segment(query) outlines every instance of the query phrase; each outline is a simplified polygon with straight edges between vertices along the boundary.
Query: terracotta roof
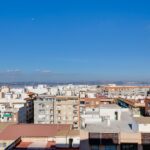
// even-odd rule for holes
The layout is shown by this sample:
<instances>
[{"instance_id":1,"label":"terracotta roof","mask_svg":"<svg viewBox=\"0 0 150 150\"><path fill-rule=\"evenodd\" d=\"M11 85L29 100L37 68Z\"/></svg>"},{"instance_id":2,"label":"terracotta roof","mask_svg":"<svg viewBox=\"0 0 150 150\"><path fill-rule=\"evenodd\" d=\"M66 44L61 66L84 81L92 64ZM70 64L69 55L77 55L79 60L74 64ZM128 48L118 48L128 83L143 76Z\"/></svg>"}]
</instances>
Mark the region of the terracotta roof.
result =
<instances>
[{"instance_id":1,"label":"terracotta roof","mask_svg":"<svg viewBox=\"0 0 150 150\"><path fill-rule=\"evenodd\" d=\"M126 103L134 107L145 107L145 103L140 103L140 101L136 101L133 99L120 99L119 97L119 100L121 100Z\"/></svg>"},{"instance_id":2,"label":"terracotta roof","mask_svg":"<svg viewBox=\"0 0 150 150\"><path fill-rule=\"evenodd\" d=\"M50 125L44 124L15 124L13 125L8 126L1 132L0 136L0 140L14 140L20 137L20 136L29 137L52 137L56 135L57 133L58 132L64 130L70 129L70 125L62 124L57 125L55 124Z\"/></svg>"},{"instance_id":3,"label":"terracotta roof","mask_svg":"<svg viewBox=\"0 0 150 150\"><path fill-rule=\"evenodd\" d=\"M7 127L10 125L15 124L13 123L9 122L11 123L0 123L0 132L1 132Z\"/></svg>"},{"instance_id":4,"label":"terracotta roof","mask_svg":"<svg viewBox=\"0 0 150 150\"><path fill-rule=\"evenodd\" d=\"M80 131L78 130L68 130L70 131L66 130L62 130L58 132L57 131L56 137L67 136L72 136L72 137L76 136L80 136Z\"/></svg>"}]
</instances>

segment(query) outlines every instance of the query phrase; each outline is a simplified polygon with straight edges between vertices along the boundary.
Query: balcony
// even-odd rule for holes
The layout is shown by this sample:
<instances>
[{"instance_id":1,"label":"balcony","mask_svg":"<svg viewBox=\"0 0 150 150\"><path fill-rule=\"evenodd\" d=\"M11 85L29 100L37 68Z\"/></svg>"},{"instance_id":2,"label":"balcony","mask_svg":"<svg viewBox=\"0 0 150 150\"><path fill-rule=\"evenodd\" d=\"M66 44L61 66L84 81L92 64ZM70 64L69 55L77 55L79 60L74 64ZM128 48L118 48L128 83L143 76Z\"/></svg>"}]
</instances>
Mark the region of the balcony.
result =
<instances>
[{"instance_id":1,"label":"balcony","mask_svg":"<svg viewBox=\"0 0 150 150\"><path fill-rule=\"evenodd\" d=\"M45 122L46 120L46 118L38 118L38 122Z\"/></svg>"},{"instance_id":2,"label":"balcony","mask_svg":"<svg viewBox=\"0 0 150 150\"><path fill-rule=\"evenodd\" d=\"M44 110L39 110L39 114L45 114L47 112Z\"/></svg>"},{"instance_id":3,"label":"balcony","mask_svg":"<svg viewBox=\"0 0 150 150\"><path fill-rule=\"evenodd\" d=\"M74 121L78 121L80 119L77 117L73 117L73 119Z\"/></svg>"},{"instance_id":4,"label":"balcony","mask_svg":"<svg viewBox=\"0 0 150 150\"><path fill-rule=\"evenodd\" d=\"M78 111L76 110L73 111L73 116L78 116Z\"/></svg>"},{"instance_id":5,"label":"balcony","mask_svg":"<svg viewBox=\"0 0 150 150\"><path fill-rule=\"evenodd\" d=\"M61 106L57 106L56 109L57 110L61 110L62 107Z\"/></svg>"},{"instance_id":6,"label":"balcony","mask_svg":"<svg viewBox=\"0 0 150 150\"><path fill-rule=\"evenodd\" d=\"M78 106L77 105L73 105L73 108L77 110L78 108Z\"/></svg>"},{"instance_id":7,"label":"balcony","mask_svg":"<svg viewBox=\"0 0 150 150\"><path fill-rule=\"evenodd\" d=\"M111 144L109 145L114 144L118 144L119 142L119 140L118 133L89 133L89 141L90 145L95 145L93 144L100 145L105 145L106 144L108 145Z\"/></svg>"}]
</instances>

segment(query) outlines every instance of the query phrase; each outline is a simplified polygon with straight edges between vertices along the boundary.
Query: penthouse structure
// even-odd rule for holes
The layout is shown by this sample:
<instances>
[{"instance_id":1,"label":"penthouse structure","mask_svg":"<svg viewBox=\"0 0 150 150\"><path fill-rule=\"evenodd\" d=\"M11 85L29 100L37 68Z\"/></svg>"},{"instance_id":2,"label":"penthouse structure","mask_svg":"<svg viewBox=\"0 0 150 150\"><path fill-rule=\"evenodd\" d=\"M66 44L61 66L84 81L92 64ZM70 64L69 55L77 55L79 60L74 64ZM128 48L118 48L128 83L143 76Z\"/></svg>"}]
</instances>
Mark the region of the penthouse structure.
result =
<instances>
[{"instance_id":1,"label":"penthouse structure","mask_svg":"<svg viewBox=\"0 0 150 150\"><path fill-rule=\"evenodd\" d=\"M43 96L45 97L36 98L38 99L34 101L34 123L38 123L45 124L45 123L50 124L72 124L72 126L74 129L78 129L79 127L79 102L78 97L57 97L51 97Z\"/></svg>"}]
</instances>

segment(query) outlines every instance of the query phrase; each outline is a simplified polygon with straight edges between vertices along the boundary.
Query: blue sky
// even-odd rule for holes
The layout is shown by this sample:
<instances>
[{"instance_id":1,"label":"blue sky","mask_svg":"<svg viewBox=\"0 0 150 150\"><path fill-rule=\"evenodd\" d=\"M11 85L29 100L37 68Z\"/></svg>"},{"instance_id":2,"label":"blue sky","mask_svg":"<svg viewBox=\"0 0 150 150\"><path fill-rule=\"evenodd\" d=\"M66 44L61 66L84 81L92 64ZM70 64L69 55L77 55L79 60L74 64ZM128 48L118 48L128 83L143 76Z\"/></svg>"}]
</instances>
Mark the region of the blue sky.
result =
<instances>
[{"instance_id":1,"label":"blue sky","mask_svg":"<svg viewBox=\"0 0 150 150\"><path fill-rule=\"evenodd\" d=\"M150 77L150 68L149 70L150 58L150 2L145 0L97 0L74 0L20 0L0 0L0 80L33 80L36 75L38 80L148 80Z\"/></svg>"}]
</instances>

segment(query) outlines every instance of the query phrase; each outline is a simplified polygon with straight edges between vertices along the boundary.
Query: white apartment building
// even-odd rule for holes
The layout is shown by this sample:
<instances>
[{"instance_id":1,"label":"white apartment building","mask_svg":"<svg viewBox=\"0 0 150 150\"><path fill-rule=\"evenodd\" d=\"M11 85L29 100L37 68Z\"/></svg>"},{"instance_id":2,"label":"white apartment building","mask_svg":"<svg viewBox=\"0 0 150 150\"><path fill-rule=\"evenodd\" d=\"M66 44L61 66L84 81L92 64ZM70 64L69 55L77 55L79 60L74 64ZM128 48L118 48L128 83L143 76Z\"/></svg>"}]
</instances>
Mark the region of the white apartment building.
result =
<instances>
[{"instance_id":1,"label":"white apartment building","mask_svg":"<svg viewBox=\"0 0 150 150\"><path fill-rule=\"evenodd\" d=\"M22 123L26 123L26 101L24 100L11 99L7 99L3 98L4 99L0 99L0 122L11 122Z\"/></svg>"},{"instance_id":2,"label":"white apartment building","mask_svg":"<svg viewBox=\"0 0 150 150\"><path fill-rule=\"evenodd\" d=\"M145 99L147 97L148 93L150 90L150 86L103 86L99 88L101 89L100 90L102 94L108 97L113 98L117 98L121 97L119 98L132 99Z\"/></svg>"}]
</instances>

